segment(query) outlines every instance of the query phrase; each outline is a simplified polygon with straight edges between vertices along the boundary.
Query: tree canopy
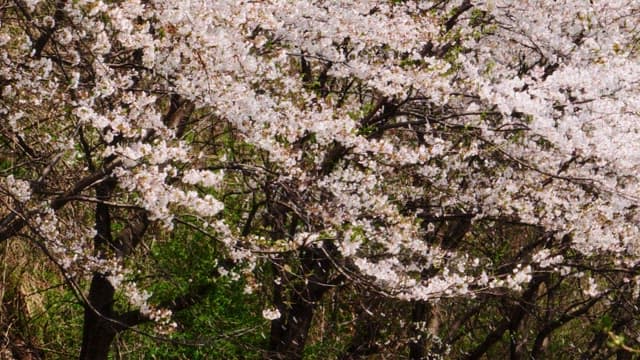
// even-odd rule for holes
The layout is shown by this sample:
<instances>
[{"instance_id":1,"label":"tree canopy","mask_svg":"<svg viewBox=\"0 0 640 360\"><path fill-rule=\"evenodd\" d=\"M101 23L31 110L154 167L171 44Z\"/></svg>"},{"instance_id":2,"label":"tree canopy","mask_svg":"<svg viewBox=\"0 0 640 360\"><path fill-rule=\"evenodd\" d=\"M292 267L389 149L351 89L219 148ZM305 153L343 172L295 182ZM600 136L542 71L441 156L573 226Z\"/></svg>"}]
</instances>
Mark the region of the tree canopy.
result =
<instances>
[{"instance_id":1,"label":"tree canopy","mask_svg":"<svg viewBox=\"0 0 640 360\"><path fill-rule=\"evenodd\" d=\"M593 332L567 337L576 343L562 357L629 355L639 344L636 320L640 276L640 194L640 3L628 0L347 1L73 0L0 0L0 242L21 242L38 251L84 309L80 359L107 359L115 338L148 322L156 328L146 335L169 339L183 328L173 315L201 303L224 278L241 285L234 296L253 296L257 310L252 321L272 326L256 354L273 359L300 359L324 316L318 310L330 302L336 314L351 314L351 325L339 329L340 319L332 318L332 336L345 333L339 358L354 359L385 352L383 341L403 349L394 356L472 358L486 356L503 344L512 358L550 356L550 340L569 323L594 325Z\"/></svg>"}]
</instances>

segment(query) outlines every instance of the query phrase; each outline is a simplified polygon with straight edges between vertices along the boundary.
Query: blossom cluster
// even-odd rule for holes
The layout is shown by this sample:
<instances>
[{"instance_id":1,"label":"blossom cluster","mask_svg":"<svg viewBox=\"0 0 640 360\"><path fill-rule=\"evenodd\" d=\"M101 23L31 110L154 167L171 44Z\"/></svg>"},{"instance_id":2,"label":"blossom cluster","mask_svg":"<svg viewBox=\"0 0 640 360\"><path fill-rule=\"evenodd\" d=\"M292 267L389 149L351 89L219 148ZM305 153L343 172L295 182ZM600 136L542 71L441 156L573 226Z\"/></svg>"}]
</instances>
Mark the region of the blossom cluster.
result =
<instances>
[{"instance_id":1,"label":"blossom cluster","mask_svg":"<svg viewBox=\"0 0 640 360\"><path fill-rule=\"evenodd\" d=\"M336 250L332 260L400 297L429 300L445 296L470 296L487 288L503 287L518 291L541 271L560 271L566 265L564 251L570 248L591 259L632 267L640 262L639 224L640 114L638 33L629 19L640 9L629 1L531 1L491 0L462 9L452 2L420 1L202 1L78 0L63 3L62 16L50 16L46 1L25 1L27 10L36 14L44 46L16 23L0 26L0 115L8 119L1 136L25 159L25 171L0 170L2 192L32 207L22 213L65 269L81 267L118 278L123 263L92 251L88 232L91 207L81 201L145 211L151 221L159 221L170 231L181 216L222 243L228 256L252 268L263 254L297 251L332 242ZM463 245L474 225L525 224L564 247L556 249L538 249L518 260L511 273L498 273L489 258L480 262L488 267L480 271ZM264 203L240 221L227 207L229 197L237 200L236 208ZM110 180L116 183L106 199L90 192ZM34 177L41 189L35 195L27 178L33 173L50 174L57 176ZM142 293L131 292L132 302L148 313ZM57 203L78 201L74 211L61 211ZM468 225L460 237L448 230L457 223ZM281 228L286 220L294 223L288 236ZM264 318L275 319L278 311L265 310ZM592 283L586 293L595 297L598 284ZM257 218L263 225L250 227Z\"/></svg>"}]
</instances>

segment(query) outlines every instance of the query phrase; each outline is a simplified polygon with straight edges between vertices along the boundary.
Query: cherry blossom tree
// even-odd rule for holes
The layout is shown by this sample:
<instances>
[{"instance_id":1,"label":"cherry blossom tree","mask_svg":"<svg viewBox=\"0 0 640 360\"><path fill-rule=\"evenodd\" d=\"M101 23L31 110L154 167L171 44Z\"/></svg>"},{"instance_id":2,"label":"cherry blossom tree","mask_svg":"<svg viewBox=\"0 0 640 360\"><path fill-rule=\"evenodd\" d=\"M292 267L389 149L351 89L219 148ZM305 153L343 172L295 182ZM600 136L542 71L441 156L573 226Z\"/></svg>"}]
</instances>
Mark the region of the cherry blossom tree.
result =
<instances>
[{"instance_id":1,"label":"cherry blossom tree","mask_svg":"<svg viewBox=\"0 0 640 360\"><path fill-rule=\"evenodd\" d=\"M161 333L175 327L170 313L188 300L154 304L135 276L148 243L168 236L177 226L204 234L222 249L225 264L211 270L212 278L228 272L247 282L247 290L271 294L262 315L272 321L268 357L301 358L317 306L332 289L350 285L383 299L411 304L413 325L432 322L440 304L490 296L513 296L528 304L554 281L564 281L580 294L561 316L543 323L531 351L540 351L548 334L612 295L613 284L636 286L639 255L638 229L639 77L637 20L640 6L629 0L601 1L299 1L17 0L3 2L0 30L0 102L2 151L0 240L29 239L55 264L86 309L81 359L106 359L114 336L143 322L155 321ZM480 357L508 330L516 331L528 312L514 304L504 322L467 356ZM411 341L410 358L423 358L429 346L419 337ZM115 294L126 294L131 311L114 309ZM501 257L497 253L485 240L507 245ZM613 269L620 277L602 277ZM520 353L527 343L512 345Z\"/></svg>"}]
</instances>

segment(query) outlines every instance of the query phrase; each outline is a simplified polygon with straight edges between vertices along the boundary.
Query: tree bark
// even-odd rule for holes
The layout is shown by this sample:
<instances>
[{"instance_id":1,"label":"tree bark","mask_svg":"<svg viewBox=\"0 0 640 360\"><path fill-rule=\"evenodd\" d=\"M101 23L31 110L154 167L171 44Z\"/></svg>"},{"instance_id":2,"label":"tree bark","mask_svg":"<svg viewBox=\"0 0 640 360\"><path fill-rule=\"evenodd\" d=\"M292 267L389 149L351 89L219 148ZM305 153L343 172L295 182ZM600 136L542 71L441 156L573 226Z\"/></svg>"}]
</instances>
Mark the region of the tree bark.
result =
<instances>
[{"instance_id":1,"label":"tree bark","mask_svg":"<svg viewBox=\"0 0 640 360\"><path fill-rule=\"evenodd\" d=\"M383 325L384 319L377 315L380 308L384 308L386 303L374 294L366 292L361 296L365 299L358 312L355 324L355 332L351 340L349 345L339 357L340 360L350 360L365 359L372 355L379 353L381 349L378 343L379 336Z\"/></svg>"},{"instance_id":2,"label":"tree bark","mask_svg":"<svg viewBox=\"0 0 640 360\"><path fill-rule=\"evenodd\" d=\"M425 355L426 345L426 340L424 336L422 328L424 323L427 321L427 315L430 310L430 306L424 301L417 301L413 303L412 316L412 322L414 327L412 336L414 336L414 340L409 342L409 360L421 360L426 359Z\"/></svg>"},{"instance_id":3,"label":"tree bark","mask_svg":"<svg viewBox=\"0 0 640 360\"><path fill-rule=\"evenodd\" d=\"M79 360L107 360L111 344L117 332L115 325L110 319L113 315L113 303L114 289L107 279L103 276L99 274L95 274L92 280L88 299L90 306L85 306L82 347ZM98 315L95 310L99 311Z\"/></svg>"},{"instance_id":4,"label":"tree bark","mask_svg":"<svg viewBox=\"0 0 640 360\"><path fill-rule=\"evenodd\" d=\"M538 287L548 278L549 274L542 274L540 275L535 275L524 292L519 301L512 306L508 314L496 327L492 332L487 335L483 342L473 349L464 359L469 360L474 360L482 358L491 347L502 339L504 333L508 331L516 332L521 322L526 316L529 310L535 303ZM515 333L511 335L515 336ZM512 356L514 355L512 351Z\"/></svg>"},{"instance_id":5,"label":"tree bark","mask_svg":"<svg viewBox=\"0 0 640 360\"><path fill-rule=\"evenodd\" d=\"M91 283L89 293L85 307L82 345L79 360L107 360L111 344L116 334L115 323L109 319L114 318L113 307L115 289L104 274L94 273ZM94 238L94 249L98 257L103 257L109 246L113 245L111 230L111 219L108 205L99 202L96 206L96 217L95 224L96 234ZM96 186L96 197L100 200L108 200L115 186L115 181L108 180Z\"/></svg>"},{"instance_id":6,"label":"tree bark","mask_svg":"<svg viewBox=\"0 0 640 360\"><path fill-rule=\"evenodd\" d=\"M269 352L266 358L273 359L301 360L317 303L330 287L326 285L329 279L330 262L320 248L314 247L300 250L300 256L303 274L309 274L306 282L293 287L288 297L283 291L283 287L277 286L274 290L274 301L281 314L280 318L273 321L271 327Z\"/></svg>"}]
</instances>

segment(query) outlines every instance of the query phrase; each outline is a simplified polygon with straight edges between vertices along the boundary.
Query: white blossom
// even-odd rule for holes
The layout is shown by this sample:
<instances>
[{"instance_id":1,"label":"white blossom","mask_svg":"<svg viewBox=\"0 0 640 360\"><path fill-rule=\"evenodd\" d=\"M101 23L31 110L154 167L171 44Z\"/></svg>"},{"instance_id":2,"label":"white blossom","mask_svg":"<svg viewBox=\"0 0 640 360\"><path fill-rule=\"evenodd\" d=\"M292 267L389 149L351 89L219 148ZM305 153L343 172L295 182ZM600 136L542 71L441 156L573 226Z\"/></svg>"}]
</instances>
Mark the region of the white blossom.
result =
<instances>
[{"instance_id":1,"label":"white blossom","mask_svg":"<svg viewBox=\"0 0 640 360\"><path fill-rule=\"evenodd\" d=\"M281 316L281 314L279 310L275 308L267 308L262 311L262 317L268 320L275 320L280 318Z\"/></svg>"}]
</instances>

